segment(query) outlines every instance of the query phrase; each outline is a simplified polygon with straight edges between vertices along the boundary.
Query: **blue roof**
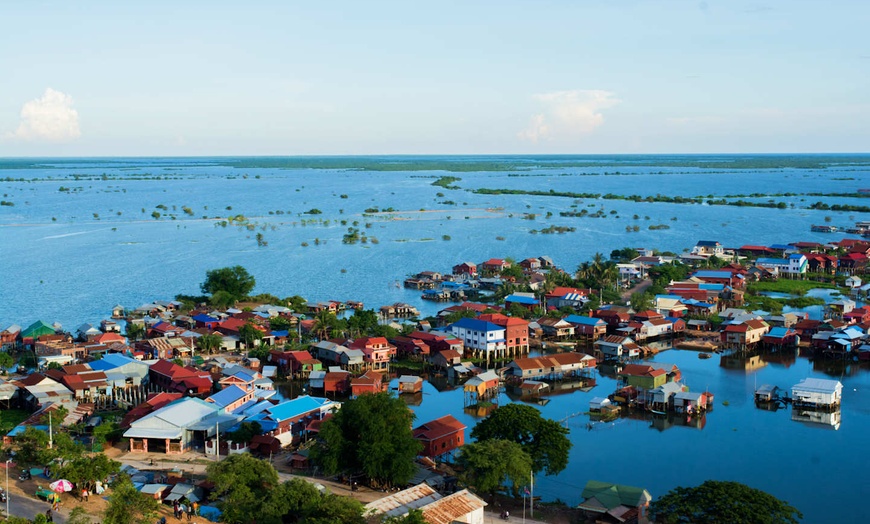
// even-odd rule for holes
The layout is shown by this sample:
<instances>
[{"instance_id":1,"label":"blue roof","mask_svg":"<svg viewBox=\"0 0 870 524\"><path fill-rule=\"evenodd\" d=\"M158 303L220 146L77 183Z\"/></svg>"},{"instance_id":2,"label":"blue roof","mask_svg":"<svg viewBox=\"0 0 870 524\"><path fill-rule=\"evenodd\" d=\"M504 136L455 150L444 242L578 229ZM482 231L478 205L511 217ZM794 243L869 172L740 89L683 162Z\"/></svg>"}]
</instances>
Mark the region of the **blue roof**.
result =
<instances>
[{"instance_id":1,"label":"blue roof","mask_svg":"<svg viewBox=\"0 0 870 524\"><path fill-rule=\"evenodd\" d=\"M321 400L305 395L292 400L281 403L267 410L273 420L280 421L299 416L304 414L321 408L322 404Z\"/></svg>"},{"instance_id":2,"label":"blue roof","mask_svg":"<svg viewBox=\"0 0 870 524\"><path fill-rule=\"evenodd\" d=\"M289 334L289 330L273 330L272 329L271 334L276 337L287 337Z\"/></svg>"},{"instance_id":3,"label":"blue roof","mask_svg":"<svg viewBox=\"0 0 870 524\"><path fill-rule=\"evenodd\" d=\"M792 254L788 257L791 259L799 259L804 257L806 256L800 253L794 253L796 254Z\"/></svg>"},{"instance_id":4,"label":"blue roof","mask_svg":"<svg viewBox=\"0 0 870 524\"><path fill-rule=\"evenodd\" d=\"M520 295L510 295L505 297L504 301L507 302L530 305L538 305L539 301L533 297L528 297Z\"/></svg>"},{"instance_id":5,"label":"blue roof","mask_svg":"<svg viewBox=\"0 0 870 524\"><path fill-rule=\"evenodd\" d=\"M710 247L719 245L719 241L711 241L701 240L695 245L705 247Z\"/></svg>"},{"instance_id":6,"label":"blue roof","mask_svg":"<svg viewBox=\"0 0 870 524\"><path fill-rule=\"evenodd\" d=\"M725 284L715 283L702 283L697 287L700 289L712 291L721 291L725 288Z\"/></svg>"},{"instance_id":7,"label":"blue roof","mask_svg":"<svg viewBox=\"0 0 870 524\"><path fill-rule=\"evenodd\" d=\"M756 264L767 265L788 265L788 260L783 258L756 258Z\"/></svg>"},{"instance_id":8,"label":"blue roof","mask_svg":"<svg viewBox=\"0 0 870 524\"><path fill-rule=\"evenodd\" d=\"M504 331L505 328L489 322L473 318L462 318L450 326L468 329L476 331Z\"/></svg>"},{"instance_id":9,"label":"blue roof","mask_svg":"<svg viewBox=\"0 0 870 524\"><path fill-rule=\"evenodd\" d=\"M692 275L699 278L732 278L732 273L728 271L710 270L700 270Z\"/></svg>"},{"instance_id":10,"label":"blue roof","mask_svg":"<svg viewBox=\"0 0 870 524\"><path fill-rule=\"evenodd\" d=\"M91 368L96 371L104 371L114 369L132 363L142 363L137 360L119 353L108 353L103 358L89 363Z\"/></svg>"},{"instance_id":11,"label":"blue roof","mask_svg":"<svg viewBox=\"0 0 870 524\"><path fill-rule=\"evenodd\" d=\"M773 338L783 338L789 333L789 329L782 327L772 327L766 336Z\"/></svg>"},{"instance_id":12,"label":"blue roof","mask_svg":"<svg viewBox=\"0 0 870 524\"><path fill-rule=\"evenodd\" d=\"M794 247L790 245L784 244L774 244L768 247L772 248L770 249L779 250L789 250L794 249Z\"/></svg>"},{"instance_id":13,"label":"blue roof","mask_svg":"<svg viewBox=\"0 0 870 524\"><path fill-rule=\"evenodd\" d=\"M588 325L593 325L606 324L602 319L597 318L578 315L570 315L564 318L565 321L573 324Z\"/></svg>"},{"instance_id":14,"label":"blue roof","mask_svg":"<svg viewBox=\"0 0 870 524\"><path fill-rule=\"evenodd\" d=\"M216 318L203 314L198 314L191 317L193 320L204 323L210 323L216 322L220 321Z\"/></svg>"},{"instance_id":15,"label":"blue roof","mask_svg":"<svg viewBox=\"0 0 870 524\"><path fill-rule=\"evenodd\" d=\"M246 395L246 392L237 386L231 385L212 395L208 398L218 406L222 408L242 398Z\"/></svg>"}]
</instances>

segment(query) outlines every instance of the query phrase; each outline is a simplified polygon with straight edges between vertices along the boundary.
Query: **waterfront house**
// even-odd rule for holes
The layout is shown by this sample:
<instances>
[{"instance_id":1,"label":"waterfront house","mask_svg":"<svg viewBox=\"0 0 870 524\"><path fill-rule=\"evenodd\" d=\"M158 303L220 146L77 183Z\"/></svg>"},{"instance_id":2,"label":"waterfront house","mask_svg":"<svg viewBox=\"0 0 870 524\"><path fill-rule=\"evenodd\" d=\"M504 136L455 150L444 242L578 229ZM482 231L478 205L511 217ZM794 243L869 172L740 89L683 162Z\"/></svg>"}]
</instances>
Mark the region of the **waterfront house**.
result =
<instances>
[{"instance_id":1,"label":"waterfront house","mask_svg":"<svg viewBox=\"0 0 870 524\"><path fill-rule=\"evenodd\" d=\"M658 369L648 365L642 364L628 364L617 375L621 385L618 387L633 386L641 390L651 390L668 382L668 373L663 369Z\"/></svg>"},{"instance_id":2,"label":"waterfront house","mask_svg":"<svg viewBox=\"0 0 870 524\"><path fill-rule=\"evenodd\" d=\"M603 360L622 360L640 357L641 349L632 338L623 336L614 335L610 335L598 340L594 344L595 349L601 354Z\"/></svg>"},{"instance_id":3,"label":"waterfront house","mask_svg":"<svg viewBox=\"0 0 870 524\"><path fill-rule=\"evenodd\" d=\"M763 342L766 347L775 348L793 347L797 345L799 339L796 330L785 327L772 327L763 337Z\"/></svg>"},{"instance_id":4,"label":"waterfront house","mask_svg":"<svg viewBox=\"0 0 870 524\"><path fill-rule=\"evenodd\" d=\"M513 376L523 378L540 378L559 379L579 374L582 370L595 367L597 362L594 357L581 353L570 352L515 359L508 366L508 372Z\"/></svg>"},{"instance_id":5,"label":"waterfront house","mask_svg":"<svg viewBox=\"0 0 870 524\"><path fill-rule=\"evenodd\" d=\"M725 326L721 332L720 340L726 347L743 350L754 346L761 341L764 335L768 332L770 328L767 323L759 319L752 319L737 323L730 323Z\"/></svg>"},{"instance_id":6,"label":"waterfront house","mask_svg":"<svg viewBox=\"0 0 870 524\"><path fill-rule=\"evenodd\" d=\"M845 285L847 288L854 289L859 287L862 285L862 281L860 277L854 275L845 279Z\"/></svg>"},{"instance_id":7,"label":"waterfront house","mask_svg":"<svg viewBox=\"0 0 870 524\"><path fill-rule=\"evenodd\" d=\"M344 395L350 390L350 380L351 376L349 372L340 370L331 370L326 372L323 378L323 390L325 395L331 393L335 395L338 394Z\"/></svg>"},{"instance_id":8,"label":"waterfront house","mask_svg":"<svg viewBox=\"0 0 870 524\"><path fill-rule=\"evenodd\" d=\"M792 387L792 398L795 405L800 406L824 408L834 408L839 406L841 401L843 385L839 381L835 380L812 378L806 378L796 385Z\"/></svg>"},{"instance_id":9,"label":"waterfront house","mask_svg":"<svg viewBox=\"0 0 870 524\"><path fill-rule=\"evenodd\" d=\"M434 459L447 455L451 455L454 451L464 445L464 433L467 427L451 415L446 415L437 419L425 423L413 429L413 437L423 445L423 449L420 454Z\"/></svg>"},{"instance_id":10,"label":"waterfront house","mask_svg":"<svg viewBox=\"0 0 870 524\"><path fill-rule=\"evenodd\" d=\"M276 438L285 446L298 443L303 437L308 425L315 421L322 420L335 409L340 408L340 404L325 398L303 395L291 400L285 401L275 405L265 404L263 408L258 408L243 421L248 422L257 422L261 426L264 435Z\"/></svg>"},{"instance_id":11,"label":"waterfront house","mask_svg":"<svg viewBox=\"0 0 870 524\"><path fill-rule=\"evenodd\" d=\"M805 274L808 268L808 261L805 255L798 253L794 253L785 258L758 258L755 265L767 268L777 274L788 275L793 277Z\"/></svg>"},{"instance_id":12,"label":"waterfront house","mask_svg":"<svg viewBox=\"0 0 870 524\"><path fill-rule=\"evenodd\" d=\"M396 347L388 342L385 337L364 337L354 340L348 347L351 349L362 351L364 356L363 359L366 369L383 370L388 368L391 357L395 356L397 352Z\"/></svg>"},{"instance_id":13,"label":"waterfront house","mask_svg":"<svg viewBox=\"0 0 870 524\"><path fill-rule=\"evenodd\" d=\"M560 318L540 317L536 322L542 330L544 335L545 336L557 339L562 339L574 336L574 325Z\"/></svg>"},{"instance_id":14,"label":"waterfront house","mask_svg":"<svg viewBox=\"0 0 870 524\"><path fill-rule=\"evenodd\" d=\"M464 262L457 265L453 266L452 271L453 275L461 276L461 275L467 278L473 278L477 276L477 264L470 262Z\"/></svg>"},{"instance_id":15,"label":"waterfront house","mask_svg":"<svg viewBox=\"0 0 870 524\"><path fill-rule=\"evenodd\" d=\"M508 356L528 353L529 349L529 322L521 318L515 317L511 317L498 313L486 313L478 316L478 320L487 321L505 328L505 351Z\"/></svg>"},{"instance_id":16,"label":"waterfront house","mask_svg":"<svg viewBox=\"0 0 870 524\"><path fill-rule=\"evenodd\" d=\"M447 350L454 350L462 354L464 346L462 340L455 337L451 334L434 331L415 331L408 335L409 338L421 340L427 344L432 352L437 352Z\"/></svg>"},{"instance_id":17,"label":"waterfront house","mask_svg":"<svg viewBox=\"0 0 870 524\"><path fill-rule=\"evenodd\" d=\"M362 394L369 393L379 393L386 390L386 385L384 382L384 375L379 372L370 370L358 377L352 378L350 382L351 394L353 397L357 397Z\"/></svg>"},{"instance_id":18,"label":"waterfront house","mask_svg":"<svg viewBox=\"0 0 870 524\"><path fill-rule=\"evenodd\" d=\"M269 354L268 361L273 364L277 365L283 372L293 375L299 375L304 378L312 371L321 369L322 363L316 359L307 351L288 351L272 350Z\"/></svg>"},{"instance_id":19,"label":"waterfront house","mask_svg":"<svg viewBox=\"0 0 870 524\"><path fill-rule=\"evenodd\" d=\"M607 328L609 332L614 331L620 327L622 327L630 321L632 312L630 309L626 311L613 308L601 308L593 312L592 316L600 319L607 323Z\"/></svg>"},{"instance_id":20,"label":"waterfront house","mask_svg":"<svg viewBox=\"0 0 870 524\"><path fill-rule=\"evenodd\" d=\"M461 361L461 357L460 353L454 350L444 350L436 353L430 357L430 364L434 367L441 369L447 369L459 364Z\"/></svg>"},{"instance_id":21,"label":"waterfront house","mask_svg":"<svg viewBox=\"0 0 870 524\"><path fill-rule=\"evenodd\" d=\"M741 274L726 270L700 270L693 273L690 278L696 281L715 284L720 284L734 288L743 288L745 281L745 277Z\"/></svg>"},{"instance_id":22,"label":"waterfront house","mask_svg":"<svg viewBox=\"0 0 870 524\"><path fill-rule=\"evenodd\" d=\"M481 274L490 276L495 275L499 275L503 271L511 266L510 263L503 259L492 258L484 262L479 265Z\"/></svg>"},{"instance_id":23,"label":"waterfront house","mask_svg":"<svg viewBox=\"0 0 870 524\"><path fill-rule=\"evenodd\" d=\"M490 370L475 376L468 379L463 388L465 392L466 401L466 405L472 405L484 400L496 398L498 394L500 382L499 376L494 371Z\"/></svg>"},{"instance_id":24,"label":"waterfront house","mask_svg":"<svg viewBox=\"0 0 870 524\"><path fill-rule=\"evenodd\" d=\"M807 259L808 272L813 272L832 274L838 269L838 257L819 253L804 253Z\"/></svg>"},{"instance_id":25,"label":"waterfront house","mask_svg":"<svg viewBox=\"0 0 870 524\"><path fill-rule=\"evenodd\" d=\"M607 329L607 323L602 319L589 316L573 315L569 315L563 319L573 326L575 335L580 336L589 337L594 341L601 337L606 335Z\"/></svg>"},{"instance_id":26,"label":"waterfront house","mask_svg":"<svg viewBox=\"0 0 870 524\"><path fill-rule=\"evenodd\" d=\"M861 307L853 309L853 310L847 313L843 314L843 321L852 324L862 324L870 322L870 306L866 305Z\"/></svg>"},{"instance_id":27,"label":"waterfront house","mask_svg":"<svg viewBox=\"0 0 870 524\"><path fill-rule=\"evenodd\" d=\"M504 355L506 350L506 328L490 322L469 318L462 318L450 326L451 333L464 342L465 349L472 352L476 357L485 359L498 358Z\"/></svg>"},{"instance_id":28,"label":"waterfront house","mask_svg":"<svg viewBox=\"0 0 870 524\"><path fill-rule=\"evenodd\" d=\"M847 313L851 312L856 306L856 302L850 299L842 299L829 303L826 308L832 319L843 320L843 316Z\"/></svg>"},{"instance_id":29,"label":"waterfront house","mask_svg":"<svg viewBox=\"0 0 870 524\"><path fill-rule=\"evenodd\" d=\"M649 522L649 505L652 499L651 495L646 489L591 480L586 483L581 495L583 501L578 507L586 513L589 517L601 522L635 522L641 524Z\"/></svg>"},{"instance_id":30,"label":"waterfront house","mask_svg":"<svg viewBox=\"0 0 870 524\"><path fill-rule=\"evenodd\" d=\"M420 393L423 388L423 380L420 376L403 375L398 378L397 388L399 394L413 394Z\"/></svg>"}]
</instances>

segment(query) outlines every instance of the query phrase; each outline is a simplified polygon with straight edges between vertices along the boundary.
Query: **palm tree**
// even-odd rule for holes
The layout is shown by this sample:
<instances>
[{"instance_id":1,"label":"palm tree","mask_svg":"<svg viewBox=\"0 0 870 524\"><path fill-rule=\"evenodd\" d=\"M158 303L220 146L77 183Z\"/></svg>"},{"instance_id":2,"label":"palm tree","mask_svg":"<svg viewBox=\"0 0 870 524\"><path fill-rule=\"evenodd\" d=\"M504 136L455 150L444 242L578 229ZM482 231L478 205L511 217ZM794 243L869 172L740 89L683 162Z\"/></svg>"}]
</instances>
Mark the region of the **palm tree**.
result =
<instances>
[{"instance_id":1,"label":"palm tree","mask_svg":"<svg viewBox=\"0 0 870 524\"><path fill-rule=\"evenodd\" d=\"M199 349L207 354L211 354L220 348L223 342L223 337L219 334L215 333L211 333L202 336L196 341L196 345Z\"/></svg>"},{"instance_id":2,"label":"palm tree","mask_svg":"<svg viewBox=\"0 0 870 524\"><path fill-rule=\"evenodd\" d=\"M318 312L315 317L315 321L311 331L317 335L320 340L326 339L336 326L337 322L337 318L336 315L328 310L325 309Z\"/></svg>"}]
</instances>

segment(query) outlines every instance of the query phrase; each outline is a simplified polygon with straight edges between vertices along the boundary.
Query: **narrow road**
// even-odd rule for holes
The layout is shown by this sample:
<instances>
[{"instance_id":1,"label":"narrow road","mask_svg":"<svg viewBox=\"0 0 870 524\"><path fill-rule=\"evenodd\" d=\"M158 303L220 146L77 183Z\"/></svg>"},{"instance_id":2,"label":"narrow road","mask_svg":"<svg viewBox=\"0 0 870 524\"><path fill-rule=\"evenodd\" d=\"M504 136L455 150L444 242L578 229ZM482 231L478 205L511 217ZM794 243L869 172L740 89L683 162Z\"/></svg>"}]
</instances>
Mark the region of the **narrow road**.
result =
<instances>
[{"instance_id":1,"label":"narrow road","mask_svg":"<svg viewBox=\"0 0 870 524\"><path fill-rule=\"evenodd\" d=\"M650 279L646 279L641 281L631 288L622 293L621 298L627 303L629 302L632 294L637 293L643 293L652 285L652 281Z\"/></svg>"},{"instance_id":2,"label":"narrow road","mask_svg":"<svg viewBox=\"0 0 870 524\"><path fill-rule=\"evenodd\" d=\"M12 516L23 517L32 520L39 514L44 514L50 508L50 504L41 500L29 496L16 493L13 492L9 498L9 511ZM53 521L57 523L66 523L66 517L62 508L61 511L53 513ZM6 513L6 504L0 505L4 516Z\"/></svg>"}]
</instances>

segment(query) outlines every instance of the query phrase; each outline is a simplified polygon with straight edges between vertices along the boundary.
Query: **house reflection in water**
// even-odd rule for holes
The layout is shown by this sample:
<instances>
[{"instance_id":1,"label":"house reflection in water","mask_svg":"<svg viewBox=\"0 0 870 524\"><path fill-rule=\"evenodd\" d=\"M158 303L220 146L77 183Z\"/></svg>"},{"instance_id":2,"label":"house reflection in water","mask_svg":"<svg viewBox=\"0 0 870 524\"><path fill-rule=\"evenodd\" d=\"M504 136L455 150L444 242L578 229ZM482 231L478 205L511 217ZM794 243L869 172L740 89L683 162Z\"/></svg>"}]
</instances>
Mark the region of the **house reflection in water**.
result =
<instances>
[{"instance_id":1,"label":"house reflection in water","mask_svg":"<svg viewBox=\"0 0 870 524\"><path fill-rule=\"evenodd\" d=\"M761 355L755 354L736 353L728 355L724 355L720 357L720 367L733 370L741 370L747 372L758 370L766 366L767 364Z\"/></svg>"},{"instance_id":2,"label":"house reflection in water","mask_svg":"<svg viewBox=\"0 0 870 524\"><path fill-rule=\"evenodd\" d=\"M804 423L808 426L829 429L838 430L841 423L841 410L831 411L820 411L797 407L792 408L792 420Z\"/></svg>"}]
</instances>

